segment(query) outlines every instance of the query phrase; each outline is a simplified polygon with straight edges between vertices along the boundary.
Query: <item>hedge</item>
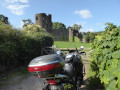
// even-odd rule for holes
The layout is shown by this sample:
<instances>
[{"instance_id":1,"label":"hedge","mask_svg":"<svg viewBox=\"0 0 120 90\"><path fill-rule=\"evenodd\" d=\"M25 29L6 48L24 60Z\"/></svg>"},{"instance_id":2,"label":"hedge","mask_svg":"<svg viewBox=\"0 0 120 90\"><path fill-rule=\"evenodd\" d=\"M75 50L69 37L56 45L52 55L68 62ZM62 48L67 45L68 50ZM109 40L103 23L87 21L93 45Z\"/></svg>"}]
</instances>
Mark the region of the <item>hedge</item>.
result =
<instances>
[{"instance_id":1,"label":"hedge","mask_svg":"<svg viewBox=\"0 0 120 90\"><path fill-rule=\"evenodd\" d=\"M0 73L2 73L12 69L15 67L22 66L27 66L31 59L35 58L36 57L41 55L41 48L49 46L52 46L53 44L53 39L51 35L49 34L43 29L37 26L33 25L32 27L38 27L36 28L40 30L39 31L35 31L31 29L31 31L28 29L27 31L26 28L23 30L21 30L13 29L12 26L8 25L4 25L1 21L0 24Z\"/></svg>"}]
</instances>

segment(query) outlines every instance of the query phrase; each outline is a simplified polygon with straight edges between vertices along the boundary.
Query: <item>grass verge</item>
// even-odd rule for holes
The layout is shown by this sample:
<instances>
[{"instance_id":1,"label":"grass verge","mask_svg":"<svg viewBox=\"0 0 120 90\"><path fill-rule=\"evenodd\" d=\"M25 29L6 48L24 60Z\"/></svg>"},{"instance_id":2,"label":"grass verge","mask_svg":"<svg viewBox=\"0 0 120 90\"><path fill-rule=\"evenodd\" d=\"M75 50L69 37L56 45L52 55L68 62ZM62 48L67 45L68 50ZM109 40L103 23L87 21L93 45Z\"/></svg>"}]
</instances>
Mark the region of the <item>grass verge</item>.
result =
<instances>
[{"instance_id":1,"label":"grass verge","mask_svg":"<svg viewBox=\"0 0 120 90\"><path fill-rule=\"evenodd\" d=\"M84 48L90 48L90 43L85 43L73 42L69 42L59 41L55 41L54 44L55 46L56 44L57 48L76 48L74 47L80 48L80 46L84 46Z\"/></svg>"}]
</instances>

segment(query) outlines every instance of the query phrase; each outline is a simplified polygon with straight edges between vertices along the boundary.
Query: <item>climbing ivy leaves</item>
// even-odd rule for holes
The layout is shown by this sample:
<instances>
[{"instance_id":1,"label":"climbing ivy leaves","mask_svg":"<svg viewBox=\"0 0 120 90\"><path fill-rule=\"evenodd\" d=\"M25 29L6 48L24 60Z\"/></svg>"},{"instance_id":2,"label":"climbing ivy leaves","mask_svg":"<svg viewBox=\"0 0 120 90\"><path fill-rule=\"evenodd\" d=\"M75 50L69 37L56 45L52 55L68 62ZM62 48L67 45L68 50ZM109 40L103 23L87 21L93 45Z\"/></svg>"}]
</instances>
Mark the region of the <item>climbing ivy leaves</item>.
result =
<instances>
[{"instance_id":1,"label":"climbing ivy leaves","mask_svg":"<svg viewBox=\"0 0 120 90\"><path fill-rule=\"evenodd\" d=\"M96 74L100 79L102 84L103 82L106 88L106 90L120 90L120 27L118 27L110 23L107 23L108 26L105 28L105 32L102 32L104 33L98 36L96 36L96 38L92 44L91 46L94 51L91 56L92 58L91 67L94 72L96 72Z\"/></svg>"}]
</instances>

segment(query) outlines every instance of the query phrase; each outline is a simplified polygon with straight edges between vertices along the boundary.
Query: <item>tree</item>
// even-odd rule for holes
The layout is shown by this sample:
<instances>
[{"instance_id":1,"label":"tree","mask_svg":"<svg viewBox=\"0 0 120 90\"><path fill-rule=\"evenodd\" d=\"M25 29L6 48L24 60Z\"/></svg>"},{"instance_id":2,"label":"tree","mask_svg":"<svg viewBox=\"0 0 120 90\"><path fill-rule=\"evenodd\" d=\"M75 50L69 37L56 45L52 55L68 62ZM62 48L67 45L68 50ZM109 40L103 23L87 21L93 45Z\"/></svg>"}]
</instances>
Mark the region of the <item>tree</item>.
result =
<instances>
[{"instance_id":1,"label":"tree","mask_svg":"<svg viewBox=\"0 0 120 90\"><path fill-rule=\"evenodd\" d=\"M90 37L89 33L91 32L87 32L85 36L85 42L88 43L90 42Z\"/></svg>"},{"instance_id":2,"label":"tree","mask_svg":"<svg viewBox=\"0 0 120 90\"><path fill-rule=\"evenodd\" d=\"M75 24L74 24L72 28L73 29L79 30L83 27L81 25Z\"/></svg>"},{"instance_id":3,"label":"tree","mask_svg":"<svg viewBox=\"0 0 120 90\"><path fill-rule=\"evenodd\" d=\"M104 29L107 31L113 31L111 30L117 27L117 26L112 23L108 23L110 22L104 24L108 26Z\"/></svg>"},{"instance_id":4,"label":"tree","mask_svg":"<svg viewBox=\"0 0 120 90\"><path fill-rule=\"evenodd\" d=\"M91 33L93 32L89 33L90 41L88 42L92 43L94 41L95 37L95 33Z\"/></svg>"},{"instance_id":5,"label":"tree","mask_svg":"<svg viewBox=\"0 0 120 90\"><path fill-rule=\"evenodd\" d=\"M57 22L53 22L53 29L66 29L66 27L63 23Z\"/></svg>"},{"instance_id":6,"label":"tree","mask_svg":"<svg viewBox=\"0 0 120 90\"><path fill-rule=\"evenodd\" d=\"M0 21L4 22L4 24L9 24L8 17L3 16L5 15L0 15Z\"/></svg>"},{"instance_id":7,"label":"tree","mask_svg":"<svg viewBox=\"0 0 120 90\"><path fill-rule=\"evenodd\" d=\"M83 36L81 32L79 32L79 37L82 42L82 40Z\"/></svg>"},{"instance_id":8,"label":"tree","mask_svg":"<svg viewBox=\"0 0 120 90\"><path fill-rule=\"evenodd\" d=\"M32 33L41 32L45 32L47 31L43 28L41 28L41 26L33 24L31 24L27 25L27 26L23 28L23 31L30 33L31 32Z\"/></svg>"},{"instance_id":9,"label":"tree","mask_svg":"<svg viewBox=\"0 0 120 90\"><path fill-rule=\"evenodd\" d=\"M23 24L23 27L29 25L29 24L33 24L34 23L30 20L32 19L25 19L27 20L22 20Z\"/></svg>"},{"instance_id":10,"label":"tree","mask_svg":"<svg viewBox=\"0 0 120 90\"><path fill-rule=\"evenodd\" d=\"M100 35L99 34L98 32L87 32L85 36L85 42L90 43L92 43L94 40L96 35Z\"/></svg>"}]
</instances>

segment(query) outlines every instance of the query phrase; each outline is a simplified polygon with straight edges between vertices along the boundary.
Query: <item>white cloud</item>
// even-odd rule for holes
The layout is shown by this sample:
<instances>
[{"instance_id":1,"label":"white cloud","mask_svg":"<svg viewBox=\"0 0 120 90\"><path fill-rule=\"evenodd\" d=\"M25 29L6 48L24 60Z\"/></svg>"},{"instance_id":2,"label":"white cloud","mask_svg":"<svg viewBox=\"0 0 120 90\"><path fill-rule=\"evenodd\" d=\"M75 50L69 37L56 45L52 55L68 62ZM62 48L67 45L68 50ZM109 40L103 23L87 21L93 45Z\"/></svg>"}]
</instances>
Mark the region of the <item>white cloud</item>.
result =
<instances>
[{"instance_id":1,"label":"white cloud","mask_svg":"<svg viewBox=\"0 0 120 90\"><path fill-rule=\"evenodd\" d=\"M83 27L87 24L86 23L85 21L80 21L82 22L75 22L74 24L70 24L71 27L75 24L81 25L83 29Z\"/></svg>"},{"instance_id":2,"label":"white cloud","mask_svg":"<svg viewBox=\"0 0 120 90\"><path fill-rule=\"evenodd\" d=\"M13 14L18 15L23 15L24 13L24 8L29 7L29 6L28 2L29 4L28 0L2 0L1 3L3 6L10 10Z\"/></svg>"},{"instance_id":3,"label":"white cloud","mask_svg":"<svg viewBox=\"0 0 120 90\"><path fill-rule=\"evenodd\" d=\"M24 24L21 19L21 22L19 26L17 27L21 29L22 29L22 28Z\"/></svg>"},{"instance_id":4,"label":"white cloud","mask_svg":"<svg viewBox=\"0 0 120 90\"><path fill-rule=\"evenodd\" d=\"M19 3L17 2L22 3L28 3L28 0L5 0L6 3Z\"/></svg>"},{"instance_id":5,"label":"white cloud","mask_svg":"<svg viewBox=\"0 0 120 90\"><path fill-rule=\"evenodd\" d=\"M23 15L24 13L23 9L26 7L29 7L29 5L8 5L8 7L7 8L11 10L11 12L17 15Z\"/></svg>"},{"instance_id":6,"label":"white cloud","mask_svg":"<svg viewBox=\"0 0 120 90\"><path fill-rule=\"evenodd\" d=\"M83 21L79 22L76 22L76 24L81 25L83 28L86 24L86 22L85 21L81 22Z\"/></svg>"},{"instance_id":7,"label":"white cloud","mask_svg":"<svg viewBox=\"0 0 120 90\"><path fill-rule=\"evenodd\" d=\"M105 27L105 25L103 25L100 27L104 29Z\"/></svg>"},{"instance_id":8,"label":"white cloud","mask_svg":"<svg viewBox=\"0 0 120 90\"><path fill-rule=\"evenodd\" d=\"M87 9L82 9L84 10L76 10L74 13L81 16L83 18L91 18L92 17L92 13Z\"/></svg>"},{"instance_id":9,"label":"white cloud","mask_svg":"<svg viewBox=\"0 0 120 90\"><path fill-rule=\"evenodd\" d=\"M85 31L93 32L94 31L93 28L90 28Z\"/></svg>"},{"instance_id":10,"label":"white cloud","mask_svg":"<svg viewBox=\"0 0 120 90\"><path fill-rule=\"evenodd\" d=\"M104 25L99 22L97 22L96 25L101 28L104 29L105 27L105 25Z\"/></svg>"},{"instance_id":11,"label":"white cloud","mask_svg":"<svg viewBox=\"0 0 120 90\"><path fill-rule=\"evenodd\" d=\"M97 22L96 25L99 26L102 24L99 22Z\"/></svg>"},{"instance_id":12,"label":"white cloud","mask_svg":"<svg viewBox=\"0 0 120 90\"><path fill-rule=\"evenodd\" d=\"M81 29L80 32L94 32L94 29L92 28L89 28L85 29Z\"/></svg>"}]
</instances>

